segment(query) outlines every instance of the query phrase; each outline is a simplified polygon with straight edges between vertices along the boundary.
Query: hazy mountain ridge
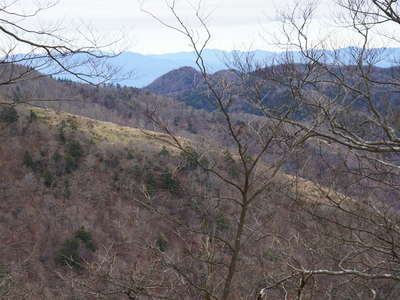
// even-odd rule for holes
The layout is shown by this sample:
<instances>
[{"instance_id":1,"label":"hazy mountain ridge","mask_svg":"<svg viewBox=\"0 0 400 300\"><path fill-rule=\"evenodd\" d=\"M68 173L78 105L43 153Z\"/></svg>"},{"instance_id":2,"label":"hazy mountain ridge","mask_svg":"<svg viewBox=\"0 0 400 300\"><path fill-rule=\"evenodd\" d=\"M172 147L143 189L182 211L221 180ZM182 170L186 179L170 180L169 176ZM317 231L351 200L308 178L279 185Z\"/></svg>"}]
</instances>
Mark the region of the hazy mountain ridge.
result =
<instances>
[{"instance_id":1,"label":"hazy mountain ridge","mask_svg":"<svg viewBox=\"0 0 400 300\"><path fill-rule=\"evenodd\" d=\"M166 73L172 70L187 66L197 69L195 61L196 57L194 52L183 52L160 54L143 54L132 52L123 52L119 56L109 59L108 62L111 66L122 69L121 74L133 72L132 78L121 80L117 78L115 83L135 87L143 87L148 85L156 79ZM215 49L205 49L202 55L209 73L212 73L232 67L232 62L237 57L243 57L248 56L264 65L269 65L281 61L285 53L277 51L276 52L263 50L245 51L241 51L237 50L227 51ZM376 57L376 65L382 67L389 67L397 64L395 58L400 56L400 48L382 48L369 50L379 53ZM328 50L319 51L326 55L326 63L332 62L335 58L339 58L341 65L351 64L354 59L353 54L360 49L351 46L347 48L339 49L335 52ZM296 64L304 62L299 52L294 51L288 53ZM64 74L59 77L76 80L73 77L67 74ZM318 54L317 50L314 54Z\"/></svg>"}]
</instances>

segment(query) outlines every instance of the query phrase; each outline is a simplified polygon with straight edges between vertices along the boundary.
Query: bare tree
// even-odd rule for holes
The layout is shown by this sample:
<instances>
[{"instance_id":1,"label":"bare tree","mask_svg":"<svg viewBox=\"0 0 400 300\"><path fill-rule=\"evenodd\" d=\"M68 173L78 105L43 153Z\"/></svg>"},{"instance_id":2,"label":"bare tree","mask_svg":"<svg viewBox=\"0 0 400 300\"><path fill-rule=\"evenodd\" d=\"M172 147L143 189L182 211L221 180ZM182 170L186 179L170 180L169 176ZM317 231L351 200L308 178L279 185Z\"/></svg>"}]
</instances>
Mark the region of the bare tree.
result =
<instances>
[{"instance_id":1,"label":"bare tree","mask_svg":"<svg viewBox=\"0 0 400 300\"><path fill-rule=\"evenodd\" d=\"M0 51L0 86L7 86L41 77L45 75L66 76L72 77L82 82L93 84L101 84L109 81L114 77L118 70L107 63L107 59L118 54L110 50L120 41L116 40L108 42L101 41L101 37L97 36L88 26L87 30L81 25L79 30L63 29L57 24L44 27L36 24L42 14L48 13L59 1L53 1L39 2L31 8L22 1L3 1L0 7L0 37L2 44ZM14 92L14 96L6 101L0 101L4 104L15 103L28 100Z\"/></svg>"},{"instance_id":2,"label":"bare tree","mask_svg":"<svg viewBox=\"0 0 400 300\"><path fill-rule=\"evenodd\" d=\"M184 35L194 50L198 67L208 88L211 101L215 101L218 110L223 117L225 130L232 140L241 170L239 182L228 179L212 164L212 168L199 164L204 170L211 173L238 192L239 197L233 197L233 202L240 206L233 242L230 246L232 253L226 264L227 271L221 275L223 283L211 289L194 283L195 288L206 293L210 299L228 299L233 293L235 275L239 272L238 268L249 210L259 194L250 188L254 186L262 187L262 191L268 190L268 181L275 176L283 163L288 162L288 156L275 156L275 169L265 177L255 171L261 157L271 155L278 142L284 140L291 146L287 149L288 155L312 136L311 145L320 144L324 148L322 160L329 160L328 156L336 157L336 163L328 162L326 171L333 174L332 179L324 181L330 192L321 187L320 201L315 205L300 210L308 213L315 225L329 224L327 232L321 229L319 238L325 248L332 241L331 247L337 249L336 258L329 251L323 252L311 247L306 236L300 239L303 251L307 248L319 253L323 266L304 261L305 252L287 254L287 275L279 277L272 277L273 284L263 289L260 295L265 298L269 290L277 287L283 290L285 297L294 297L298 299L321 297L322 290L316 291L316 286L326 286L326 277L339 277L337 281L332 279L329 296L333 298L345 295L355 295L364 289L358 297L396 297L398 232L397 227L397 205L399 186L399 133L398 126L399 106L397 98L399 80L397 67L382 69L377 66L385 52L381 49L371 49L371 39L382 24L391 23L398 24L398 4L394 1L350 1L337 2L342 11L341 20L343 27L351 28L360 41L360 46L343 49L329 49L327 41L312 41L309 30L315 9L313 5L297 5L294 10L282 14L283 39L279 43L290 50L276 60L275 65L267 66L253 62L248 57L235 59L236 80L215 81L209 74L202 54L212 36L199 7L195 7L196 17L200 29L196 30L186 24L177 11L175 0L166 4L176 21L176 25L167 23L152 13L144 10L163 25ZM269 124L256 133L249 132L250 124L238 122L231 109L239 101L257 109ZM268 103L269 89L281 89L288 95L284 103L272 106ZM154 122L172 137L175 137L166 124L152 115ZM352 185L340 183L341 176L354 181ZM176 146L183 152L188 150L175 138ZM345 166L342 174L334 173L342 162ZM341 151L347 151L347 158L338 158ZM286 139L278 129L285 128ZM337 292L338 286L346 286L341 292ZM323 267L324 263L335 267ZM388 36L392 41L396 37Z\"/></svg>"},{"instance_id":3,"label":"bare tree","mask_svg":"<svg viewBox=\"0 0 400 300\"><path fill-rule=\"evenodd\" d=\"M356 297L376 299L384 297L392 299L399 297L396 287L398 279L397 275L398 221L400 133L398 125L399 103L397 97L399 82L398 68L394 58L392 67L384 69L378 67L380 61L388 54L388 50L370 48L375 34L382 34L384 24L389 23L397 27L399 4L394 1L350 1L337 1L342 13L340 20L342 26L352 29L352 33L360 42L358 46L342 49L330 49L327 41L313 41L309 30L313 25L314 6L296 6L294 10L282 14L283 37L278 44L297 52L287 52L278 64L259 74L267 81L275 82L288 90L292 107L296 107L296 111L307 111L310 118L322 117L319 128L313 128L313 134L323 143L326 173L332 175L327 183L335 190L335 197L328 196L318 208L310 209L309 213L321 224L328 222L339 230L335 233L324 233L334 237L338 245L345 245L338 257L334 267L308 268L306 263L297 261L289 266L293 273L261 291L267 296L270 288L283 287L284 283L299 275L303 288L308 286L309 291L298 293L298 299L309 296L316 277L336 277L343 282L336 285L345 287L342 292L351 294L350 289L361 291L364 284L366 292ZM277 119L301 129L309 129L308 120L278 115L271 109L267 111L269 118ZM347 156L334 163L325 157L332 153L339 154L342 150L347 152ZM332 298L344 296L333 286L327 294ZM347 195L351 195L352 200L337 193L340 189ZM347 178L348 182L340 182L340 176ZM395 36L388 36L391 41L396 40ZM339 172L341 162L343 173Z\"/></svg>"},{"instance_id":4,"label":"bare tree","mask_svg":"<svg viewBox=\"0 0 400 300\"><path fill-rule=\"evenodd\" d=\"M245 105L262 112L263 108L259 92L259 82L253 79L249 71L253 67L250 62L241 64L242 69L238 69L230 75L234 78L216 80L210 76L203 58L203 52L212 36L206 24L206 17L201 15L201 7L194 7L195 16L200 29L196 30L189 26L179 15L175 1L166 4L171 14L175 18L176 24L166 23L151 12L142 9L165 26L182 34L189 42L195 53L196 63L209 93L209 100L216 106L216 112L221 120L220 127L229 141L230 149L216 154L205 145L201 146L195 144L190 146L183 142L172 132L167 123L158 116L156 109L150 110L148 114L158 128L168 134L174 147L181 151L183 157L195 167L199 168L212 176L216 182L223 185L224 195L215 197L218 206L225 207L226 211L221 212L221 217L231 220L232 224L227 234L216 229L206 230L190 226L189 231L199 234L203 237L202 252L192 249L183 261L187 263L188 259L198 266L196 270L205 270L205 275L201 276L201 272L196 273L182 266L176 261L169 261L168 266L174 269L177 273L195 292L196 297L204 299L224 299L250 297L255 286L241 290L237 273L243 274L245 267L241 260L243 251L249 251L253 243L262 233L253 227L252 219L262 219L259 210L266 205L260 205L277 195L272 193L278 175L283 166L289 161L294 152L312 136L313 128L319 126L319 117L310 123L310 129L297 129L281 120L262 117L252 117L245 119L234 113L236 105ZM267 166L262 163L268 158L274 157ZM242 62L238 60L238 65Z\"/></svg>"}]
</instances>

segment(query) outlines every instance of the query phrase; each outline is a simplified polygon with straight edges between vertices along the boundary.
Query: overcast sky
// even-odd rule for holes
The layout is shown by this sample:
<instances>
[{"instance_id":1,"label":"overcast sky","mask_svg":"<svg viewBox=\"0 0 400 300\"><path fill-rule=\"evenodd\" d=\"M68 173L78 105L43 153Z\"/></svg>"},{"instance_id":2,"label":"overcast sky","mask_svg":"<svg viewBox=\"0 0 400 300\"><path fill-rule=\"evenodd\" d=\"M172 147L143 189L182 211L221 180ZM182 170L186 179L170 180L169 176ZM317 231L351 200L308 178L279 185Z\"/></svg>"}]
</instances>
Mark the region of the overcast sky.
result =
<instances>
[{"instance_id":1,"label":"overcast sky","mask_svg":"<svg viewBox=\"0 0 400 300\"><path fill-rule=\"evenodd\" d=\"M179 34L164 27L148 15L141 11L139 1L135 0L92 0L88 1L76 0L61 0L57 6L41 14L41 18L47 21L54 21L62 19L64 23L74 22L78 23L82 21L90 25L97 31L107 35L117 36L123 33L126 43L130 50L143 53L160 53L190 50L187 40ZM274 16L274 6L273 1L259 0L203 0L202 13L211 13L208 24L214 36L208 47L228 50L249 47L264 49L268 47L260 37L262 25L270 22ZM170 23L174 22L168 9L163 0L145 0L142 6L164 20ZM188 5L187 1L177 0L177 11L182 16L191 24L196 27L195 23L190 23L194 14L194 10Z\"/></svg>"},{"instance_id":2,"label":"overcast sky","mask_svg":"<svg viewBox=\"0 0 400 300\"><path fill-rule=\"evenodd\" d=\"M151 17L140 10L139 0L61 0L57 5L41 14L41 22L53 22L61 20L61 24L73 28L81 22L92 27L105 39L124 35L124 44L128 50L143 53L161 53L191 50L186 39L181 35L163 26ZM280 25L277 21L277 12L290 6L295 1L289 0L203 0L202 14L211 14L207 23L212 33L212 40L207 47L227 50L238 49L257 49L274 50L278 49L271 42L271 34L278 34ZM312 30L314 35L318 36L327 35L333 33L326 30L332 18L332 6L333 0L319 0L319 9L316 16L317 21ZM175 24L164 0L144 0L143 7L168 23ZM178 14L184 18L185 22L196 27L196 23L192 23L194 11L190 6L188 0L176 0ZM351 43L351 38L346 41L346 36L340 36L341 47ZM20 0L26 6L26 0ZM189 0L196 4L198 0ZM304 0L304 4L310 1Z\"/></svg>"}]
</instances>

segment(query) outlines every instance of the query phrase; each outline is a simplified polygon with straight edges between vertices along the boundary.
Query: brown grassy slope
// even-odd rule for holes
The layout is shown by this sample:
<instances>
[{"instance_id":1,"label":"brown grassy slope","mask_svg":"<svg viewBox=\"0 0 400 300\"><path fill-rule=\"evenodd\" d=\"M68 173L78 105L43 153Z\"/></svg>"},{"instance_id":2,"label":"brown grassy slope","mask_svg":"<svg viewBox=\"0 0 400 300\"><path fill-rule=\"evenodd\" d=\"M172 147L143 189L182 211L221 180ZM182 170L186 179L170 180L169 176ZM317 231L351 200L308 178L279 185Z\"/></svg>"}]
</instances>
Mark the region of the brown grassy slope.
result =
<instances>
[{"instance_id":1,"label":"brown grassy slope","mask_svg":"<svg viewBox=\"0 0 400 300\"><path fill-rule=\"evenodd\" d=\"M213 147L234 147L234 141L229 136L224 118L220 113L193 109L186 105L171 98L154 94L142 89L123 87L95 87L83 84L66 81L60 81L44 76L34 80L23 81L14 85L0 87L0 95L25 101L31 101L38 99L52 101L37 101L32 103L54 109L103 121L111 122L120 125L152 130L158 130L150 120L147 113L153 114L168 125L169 129L177 135L194 140L205 138L209 141L213 141ZM334 150L332 146L321 146L321 144L311 142L306 144L297 152L296 157L284 165L285 173L298 174L299 170L306 170L300 176L325 185L330 185L329 179L333 176L341 179L341 185L355 181L347 170L336 176L337 174L327 174L327 170L331 170L335 173L343 166L342 161L348 158L348 151L343 147ZM252 127L255 122L262 126L268 126L268 120L249 114L231 114L238 123L244 121ZM348 193L353 197L359 197L353 187L345 188L340 191ZM323 162L328 162L328 166ZM384 195L379 198L387 197Z\"/></svg>"}]
</instances>

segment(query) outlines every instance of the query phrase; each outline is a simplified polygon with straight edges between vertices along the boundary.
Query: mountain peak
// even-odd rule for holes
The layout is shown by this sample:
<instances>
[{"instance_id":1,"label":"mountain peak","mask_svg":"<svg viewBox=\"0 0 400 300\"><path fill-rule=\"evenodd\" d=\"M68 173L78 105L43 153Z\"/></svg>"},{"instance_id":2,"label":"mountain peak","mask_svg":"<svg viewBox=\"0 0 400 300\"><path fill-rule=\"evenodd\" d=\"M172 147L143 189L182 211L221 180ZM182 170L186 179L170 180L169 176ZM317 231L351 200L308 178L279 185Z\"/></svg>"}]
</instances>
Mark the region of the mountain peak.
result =
<instances>
[{"instance_id":1,"label":"mountain peak","mask_svg":"<svg viewBox=\"0 0 400 300\"><path fill-rule=\"evenodd\" d=\"M201 73L192 67L186 66L173 70L163 75L154 81L146 87L146 89L159 94L170 94L184 91L192 89L197 86L201 79Z\"/></svg>"}]
</instances>

